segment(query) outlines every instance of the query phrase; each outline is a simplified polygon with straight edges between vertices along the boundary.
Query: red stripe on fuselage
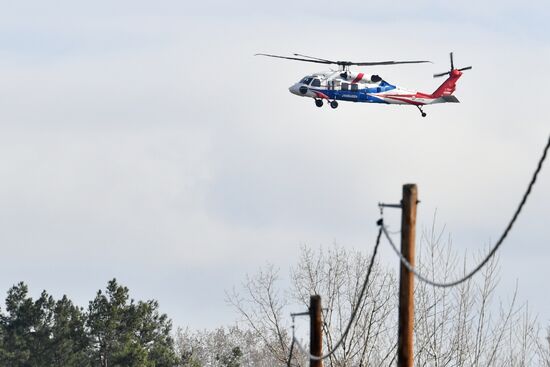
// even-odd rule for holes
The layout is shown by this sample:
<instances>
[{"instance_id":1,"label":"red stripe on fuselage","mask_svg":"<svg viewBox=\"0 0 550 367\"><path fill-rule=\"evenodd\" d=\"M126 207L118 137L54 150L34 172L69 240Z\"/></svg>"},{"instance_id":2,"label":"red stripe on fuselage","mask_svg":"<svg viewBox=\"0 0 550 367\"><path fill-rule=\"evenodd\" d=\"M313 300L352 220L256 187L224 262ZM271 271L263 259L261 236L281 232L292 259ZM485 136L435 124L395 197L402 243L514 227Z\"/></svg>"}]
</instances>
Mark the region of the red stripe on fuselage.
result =
<instances>
[{"instance_id":1,"label":"red stripe on fuselage","mask_svg":"<svg viewBox=\"0 0 550 367\"><path fill-rule=\"evenodd\" d=\"M413 105L424 105L424 103L422 102L412 101L404 98L392 97L386 97L388 98L400 101Z\"/></svg>"},{"instance_id":2,"label":"red stripe on fuselage","mask_svg":"<svg viewBox=\"0 0 550 367\"><path fill-rule=\"evenodd\" d=\"M355 79L350 83L354 84L357 83L364 77L364 73L359 73Z\"/></svg>"},{"instance_id":3,"label":"red stripe on fuselage","mask_svg":"<svg viewBox=\"0 0 550 367\"><path fill-rule=\"evenodd\" d=\"M328 101L329 97L328 96L321 92L313 90L315 91L312 91L318 96L316 97L327 99Z\"/></svg>"},{"instance_id":4,"label":"red stripe on fuselage","mask_svg":"<svg viewBox=\"0 0 550 367\"><path fill-rule=\"evenodd\" d=\"M399 95L393 94L379 95L380 97L392 99L408 103L414 105L425 105L425 102L418 101L413 99L414 98L430 99L434 99L433 98L426 94L422 93L417 93L415 94L405 94Z\"/></svg>"}]
</instances>

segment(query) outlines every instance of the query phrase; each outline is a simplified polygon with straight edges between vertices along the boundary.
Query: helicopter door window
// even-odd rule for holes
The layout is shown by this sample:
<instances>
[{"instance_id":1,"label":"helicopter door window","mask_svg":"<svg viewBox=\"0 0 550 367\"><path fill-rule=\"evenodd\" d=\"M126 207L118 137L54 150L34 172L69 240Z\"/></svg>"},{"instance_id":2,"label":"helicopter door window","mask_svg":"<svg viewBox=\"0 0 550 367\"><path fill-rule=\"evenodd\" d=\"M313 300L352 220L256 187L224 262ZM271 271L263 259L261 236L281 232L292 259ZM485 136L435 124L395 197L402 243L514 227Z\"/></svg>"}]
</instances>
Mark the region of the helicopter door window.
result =
<instances>
[{"instance_id":1,"label":"helicopter door window","mask_svg":"<svg viewBox=\"0 0 550 367\"><path fill-rule=\"evenodd\" d=\"M349 84L347 83L342 83L341 88L344 92L345 91L349 90Z\"/></svg>"},{"instance_id":2,"label":"helicopter door window","mask_svg":"<svg viewBox=\"0 0 550 367\"><path fill-rule=\"evenodd\" d=\"M311 86L316 87L320 87L321 85L321 83L319 79L313 79L312 84L311 82Z\"/></svg>"},{"instance_id":3,"label":"helicopter door window","mask_svg":"<svg viewBox=\"0 0 550 367\"><path fill-rule=\"evenodd\" d=\"M351 84L351 90L354 91L358 91L358 85L356 84Z\"/></svg>"}]
</instances>

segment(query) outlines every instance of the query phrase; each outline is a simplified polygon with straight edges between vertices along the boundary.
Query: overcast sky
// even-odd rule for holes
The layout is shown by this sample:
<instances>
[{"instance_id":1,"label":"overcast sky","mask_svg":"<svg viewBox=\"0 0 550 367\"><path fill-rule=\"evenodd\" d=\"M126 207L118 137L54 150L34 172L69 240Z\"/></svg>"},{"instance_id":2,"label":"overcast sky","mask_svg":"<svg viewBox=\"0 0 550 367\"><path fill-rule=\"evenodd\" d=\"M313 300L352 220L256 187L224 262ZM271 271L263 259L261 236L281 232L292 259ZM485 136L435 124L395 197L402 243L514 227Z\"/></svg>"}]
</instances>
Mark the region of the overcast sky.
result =
<instances>
[{"instance_id":1,"label":"overcast sky","mask_svg":"<svg viewBox=\"0 0 550 367\"><path fill-rule=\"evenodd\" d=\"M458 252L477 253L498 238L521 198L550 132L549 118L550 6L547 1L498 1L447 3L432 1L401 2L253 1L60 1L27 1L0 1L0 240L2 255L0 290L4 292L17 281L27 281L34 296L44 288L58 297L65 293L83 306L114 276L130 288L135 299L156 299L178 327L209 328L233 322L238 316L224 303L224 292L269 261L285 272L294 264L300 245L328 246L334 243L371 252L379 201L399 202L403 183L417 182L420 194L419 227L428 228L437 209L437 224L446 227ZM297 52L326 58L371 61L390 59L430 59L434 64L363 69L404 87L432 93L442 80L432 80L432 74L449 70L448 51L454 51L456 66L474 65L461 79L455 94L463 103L427 107L425 119L412 107L340 103L339 109L316 108L312 100L291 95L287 88L308 73L324 70L321 65L254 57L257 52L286 54ZM547 298L550 251L550 169L547 165L523 213L500 253L502 279L497 294L506 300L518 279L521 297L546 325L550 320ZM394 268L398 262L385 245L381 262ZM400 219L393 213L388 224L398 229Z\"/></svg>"}]
</instances>

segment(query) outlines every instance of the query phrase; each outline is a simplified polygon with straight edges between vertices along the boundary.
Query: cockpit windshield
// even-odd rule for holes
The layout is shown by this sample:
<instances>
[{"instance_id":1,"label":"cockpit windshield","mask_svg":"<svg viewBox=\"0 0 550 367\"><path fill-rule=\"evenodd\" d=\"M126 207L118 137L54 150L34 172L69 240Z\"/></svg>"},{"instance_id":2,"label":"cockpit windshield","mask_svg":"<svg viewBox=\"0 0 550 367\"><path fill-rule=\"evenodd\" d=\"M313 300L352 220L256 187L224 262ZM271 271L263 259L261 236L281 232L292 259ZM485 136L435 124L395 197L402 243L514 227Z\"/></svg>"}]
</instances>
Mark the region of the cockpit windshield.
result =
<instances>
[{"instance_id":1,"label":"cockpit windshield","mask_svg":"<svg viewBox=\"0 0 550 367\"><path fill-rule=\"evenodd\" d=\"M313 78L309 77L304 77L300 82L300 83L308 85L310 84Z\"/></svg>"}]
</instances>

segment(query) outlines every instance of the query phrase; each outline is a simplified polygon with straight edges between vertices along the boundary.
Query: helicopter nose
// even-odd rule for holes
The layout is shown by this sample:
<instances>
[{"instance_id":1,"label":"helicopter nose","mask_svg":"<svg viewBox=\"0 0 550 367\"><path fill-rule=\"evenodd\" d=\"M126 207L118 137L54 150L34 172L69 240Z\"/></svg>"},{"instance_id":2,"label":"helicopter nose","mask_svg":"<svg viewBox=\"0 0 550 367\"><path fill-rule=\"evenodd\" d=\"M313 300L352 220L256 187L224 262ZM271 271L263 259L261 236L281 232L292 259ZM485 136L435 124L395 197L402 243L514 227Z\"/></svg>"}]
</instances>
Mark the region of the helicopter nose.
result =
<instances>
[{"instance_id":1,"label":"helicopter nose","mask_svg":"<svg viewBox=\"0 0 550 367\"><path fill-rule=\"evenodd\" d=\"M297 95L301 96L305 96L308 92L309 91L307 85L301 84L302 83L297 83L289 87L289 91L294 94Z\"/></svg>"}]
</instances>

